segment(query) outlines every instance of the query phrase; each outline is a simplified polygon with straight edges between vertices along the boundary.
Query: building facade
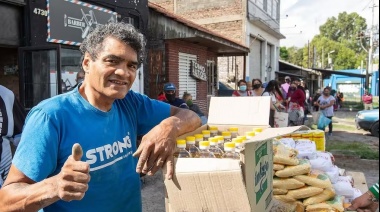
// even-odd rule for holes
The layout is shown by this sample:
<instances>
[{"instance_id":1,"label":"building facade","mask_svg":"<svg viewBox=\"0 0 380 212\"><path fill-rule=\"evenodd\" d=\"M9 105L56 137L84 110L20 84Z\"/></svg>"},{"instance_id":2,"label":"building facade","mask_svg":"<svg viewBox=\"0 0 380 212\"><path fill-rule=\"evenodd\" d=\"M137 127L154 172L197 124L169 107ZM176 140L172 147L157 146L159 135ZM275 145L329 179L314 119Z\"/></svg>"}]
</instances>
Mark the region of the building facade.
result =
<instances>
[{"instance_id":1,"label":"building facade","mask_svg":"<svg viewBox=\"0 0 380 212\"><path fill-rule=\"evenodd\" d=\"M164 83L169 82L174 83L178 89L177 96L181 98L184 92L190 93L193 97L194 102L199 105L202 111L206 113L208 110L208 103L209 97L217 95L219 87L219 76L217 70L217 66L219 58L225 55L236 56L246 56L250 50L245 46L194 23L173 13L154 3L149 3L149 22L147 35L149 52L146 70L149 70L145 77L146 81L146 93L152 98L157 98L157 95L162 91Z\"/></svg>"},{"instance_id":2,"label":"building facade","mask_svg":"<svg viewBox=\"0 0 380 212\"><path fill-rule=\"evenodd\" d=\"M43 100L65 92L73 88L76 83L76 74L80 71L81 61L81 54L79 50L79 46L88 33L98 25L104 24L110 22L122 21L132 24L144 34L146 30L148 21L148 13L147 0L131 1L117 1L111 2L107 0L99 0L95 1L87 0L82 1L72 0L65 1L59 0L27 0L23 4L7 6L20 11L12 19L12 23L18 21L17 25L20 32L17 35L14 33L7 36L14 40L8 40L7 49L3 50L8 61L15 61L15 71L12 72L12 64L7 64L6 72L13 76L12 81L6 78L7 82L12 85L6 87L17 87L15 96L19 96L22 103L27 110L34 106ZM144 70L141 68L132 89L143 93L143 84L144 80L143 75ZM3 29L0 33L0 44L2 40ZM0 1L0 10L2 10L2 4ZM0 16L0 23L4 20ZM10 55L15 55L13 60ZM5 77L0 77L0 81ZM2 50L0 47L0 55Z\"/></svg>"},{"instance_id":3,"label":"building facade","mask_svg":"<svg viewBox=\"0 0 380 212\"><path fill-rule=\"evenodd\" d=\"M0 33L0 84L8 88L14 92L17 98L19 98L19 87L18 64L18 47L22 46L23 40L23 31L22 27L23 13L23 9L26 4L24 0L0 0L0 24L1 28Z\"/></svg>"},{"instance_id":4,"label":"building facade","mask_svg":"<svg viewBox=\"0 0 380 212\"><path fill-rule=\"evenodd\" d=\"M286 38L279 32L280 26L280 0L188 0L184 1L178 0L150 0L183 17L193 21L211 30L219 33L245 45L249 46L250 52L246 59L240 57L236 59L227 57L223 58L219 61L219 69L221 78L230 76L230 71L238 72L239 77L246 75L249 79L258 78L264 81L268 81L275 78L275 71L278 71L279 49L280 39Z\"/></svg>"}]
</instances>

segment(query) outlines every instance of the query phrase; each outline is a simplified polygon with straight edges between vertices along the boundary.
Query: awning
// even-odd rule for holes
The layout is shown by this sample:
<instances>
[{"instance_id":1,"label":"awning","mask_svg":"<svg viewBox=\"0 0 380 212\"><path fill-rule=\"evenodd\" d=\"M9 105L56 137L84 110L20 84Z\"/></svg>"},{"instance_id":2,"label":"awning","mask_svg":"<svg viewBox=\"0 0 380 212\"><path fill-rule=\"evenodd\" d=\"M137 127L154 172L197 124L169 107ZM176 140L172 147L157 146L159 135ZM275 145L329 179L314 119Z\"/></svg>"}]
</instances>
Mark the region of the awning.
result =
<instances>
[{"instance_id":1,"label":"awning","mask_svg":"<svg viewBox=\"0 0 380 212\"><path fill-rule=\"evenodd\" d=\"M287 76L294 77L303 78L304 76L296 74L289 73L287 72L278 71L274 72L277 73L281 76L285 76L283 77Z\"/></svg>"},{"instance_id":2,"label":"awning","mask_svg":"<svg viewBox=\"0 0 380 212\"><path fill-rule=\"evenodd\" d=\"M364 74L348 73L349 72L336 71L332 70L320 69L314 68L313 70L319 71L320 72L325 75L331 75L335 74L336 75L340 75L352 77L366 78L366 75Z\"/></svg>"}]
</instances>

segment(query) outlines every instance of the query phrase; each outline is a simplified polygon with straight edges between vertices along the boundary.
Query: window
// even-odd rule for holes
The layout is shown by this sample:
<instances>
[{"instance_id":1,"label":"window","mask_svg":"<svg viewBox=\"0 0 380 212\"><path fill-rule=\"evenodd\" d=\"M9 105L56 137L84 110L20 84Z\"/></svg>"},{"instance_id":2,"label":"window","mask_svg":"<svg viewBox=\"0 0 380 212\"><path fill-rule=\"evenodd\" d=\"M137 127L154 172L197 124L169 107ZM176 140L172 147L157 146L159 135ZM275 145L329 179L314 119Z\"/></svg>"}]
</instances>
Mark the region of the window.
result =
<instances>
[{"instance_id":1,"label":"window","mask_svg":"<svg viewBox=\"0 0 380 212\"><path fill-rule=\"evenodd\" d=\"M208 82L207 80L208 86L208 95L215 95L216 93L216 89L218 82L218 78L216 69L214 61L207 61L207 70Z\"/></svg>"},{"instance_id":2,"label":"window","mask_svg":"<svg viewBox=\"0 0 380 212\"><path fill-rule=\"evenodd\" d=\"M197 94L197 80L191 77L190 75L191 65L191 61L197 61L197 56L195 55L187 54L183 53L179 53L179 84L178 93L180 97L182 96L184 92L187 92L191 94L193 98L193 100L196 100Z\"/></svg>"},{"instance_id":3,"label":"window","mask_svg":"<svg viewBox=\"0 0 380 212\"><path fill-rule=\"evenodd\" d=\"M267 10L266 10L270 17L272 17L272 11L273 13L272 6L272 1L274 0L266 0L267 2Z\"/></svg>"},{"instance_id":4,"label":"window","mask_svg":"<svg viewBox=\"0 0 380 212\"><path fill-rule=\"evenodd\" d=\"M73 49L68 49L62 48L61 51L61 70L62 88L62 92L65 92L71 90L77 83L76 78L77 74L80 70L81 62L81 54L79 50Z\"/></svg>"},{"instance_id":5,"label":"window","mask_svg":"<svg viewBox=\"0 0 380 212\"><path fill-rule=\"evenodd\" d=\"M272 12L272 16L271 17L277 21L279 20L277 20L278 6L278 2L279 1L275 0L273 2L273 7L271 8L273 8Z\"/></svg>"},{"instance_id":6,"label":"window","mask_svg":"<svg viewBox=\"0 0 380 212\"><path fill-rule=\"evenodd\" d=\"M263 0L263 10L267 12L268 10L268 0Z\"/></svg>"},{"instance_id":7,"label":"window","mask_svg":"<svg viewBox=\"0 0 380 212\"><path fill-rule=\"evenodd\" d=\"M261 9L265 8L264 7L264 0L256 0L255 2L257 6Z\"/></svg>"}]
</instances>

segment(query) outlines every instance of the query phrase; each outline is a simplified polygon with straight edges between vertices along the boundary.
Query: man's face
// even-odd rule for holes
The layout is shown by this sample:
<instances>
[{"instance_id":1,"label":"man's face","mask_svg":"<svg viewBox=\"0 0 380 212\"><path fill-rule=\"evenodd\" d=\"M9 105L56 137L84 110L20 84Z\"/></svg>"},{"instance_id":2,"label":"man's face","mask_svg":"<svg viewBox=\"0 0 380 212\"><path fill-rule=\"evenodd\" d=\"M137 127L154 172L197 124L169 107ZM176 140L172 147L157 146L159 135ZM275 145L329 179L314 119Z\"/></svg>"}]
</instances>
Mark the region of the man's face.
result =
<instances>
[{"instance_id":1,"label":"man's face","mask_svg":"<svg viewBox=\"0 0 380 212\"><path fill-rule=\"evenodd\" d=\"M89 53L86 53L83 63L83 69L88 73L85 79L86 84L88 84L92 91L98 94L99 98L112 99L112 100L124 98L130 89L136 77L136 73L138 66L137 53L128 45L117 39L112 37L108 37L103 42L103 48L97 56L97 60L93 61Z\"/></svg>"}]
</instances>

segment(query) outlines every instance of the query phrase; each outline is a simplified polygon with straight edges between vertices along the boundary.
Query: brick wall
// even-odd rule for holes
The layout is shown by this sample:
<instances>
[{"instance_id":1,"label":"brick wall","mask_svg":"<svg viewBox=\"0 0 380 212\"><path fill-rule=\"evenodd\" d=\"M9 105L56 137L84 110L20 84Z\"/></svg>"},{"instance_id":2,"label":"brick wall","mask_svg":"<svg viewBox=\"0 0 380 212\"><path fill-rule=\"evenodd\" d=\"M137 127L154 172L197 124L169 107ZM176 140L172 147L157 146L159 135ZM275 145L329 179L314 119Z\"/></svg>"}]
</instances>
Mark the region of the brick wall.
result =
<instances>
[{"instance_id":1,"label":"brick wall","mask_svg":"<svg viewBox=\"0 0 380 212\"><path fill-rule=\"evenodd\" d=\"M177 0L176 7L176 13L180 14L180 15L190 19L201 19L206 18L217 17L226 15L241 14L242 12L242 0Z\"/></svg>"},{"instance_id":2,"label":"brick wall","mask_svg":"<svg viewBox=\"0 0 380 212\"><path fill-rule=\"evenodd\" d=\"M184 53L190 54L197 55L198 59L198 63L203 65L206 64L207 60L217 61L217 57L215 53L208 51L206 47L186 42L177 40L167 40L165 44L166 48L166 56L165 54L166 62L166 68L168 75L168 81L174 83L178 88L179 84L179 81L178 77L179 73L179 66L178 62L179 58L179 52ZM203 81L197 81L197 100L194 102L199 105L200 109L205 113L209 112L208 111L207 92L207 82ZM179 98L182 98L183 94L179 94Z\"/></svg>"},{"instance_id":3,"label":"brick wall","mask_svg":"<svg viewBox=\"0 0 380 212\"><path fill-rule=\"evenodd\" d=\"M240 21L234 21L215 23L203 25L205 27L226 37L235 41L235 42L242 43L243 39L243 33L242 31L243 23L240 19Z\"/></svg>"},{"instance_id":4,"label":"brick wall","mask_svg":"<svg viewBox=\"0 0 380 212\"><path fill-rule=\"evenodd\" d=\"M18 64L17 59L18 58L17 51L18 53L17 48L0 48L0 85L2 85L13 91L17 99L18 98L19 99L20 92L19 91L19 78L18 74L16 75L6 75L4 74L4 70L5 66L10 66L12 67L17 65Z\"/></svg>"}]
</instances>

